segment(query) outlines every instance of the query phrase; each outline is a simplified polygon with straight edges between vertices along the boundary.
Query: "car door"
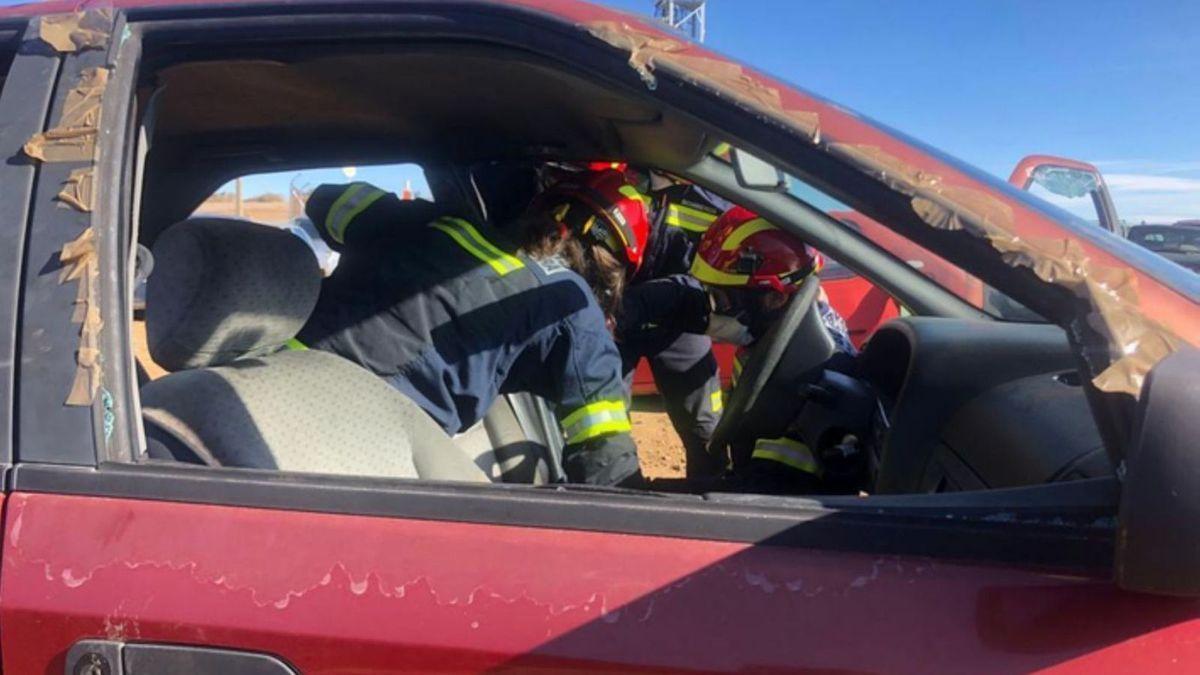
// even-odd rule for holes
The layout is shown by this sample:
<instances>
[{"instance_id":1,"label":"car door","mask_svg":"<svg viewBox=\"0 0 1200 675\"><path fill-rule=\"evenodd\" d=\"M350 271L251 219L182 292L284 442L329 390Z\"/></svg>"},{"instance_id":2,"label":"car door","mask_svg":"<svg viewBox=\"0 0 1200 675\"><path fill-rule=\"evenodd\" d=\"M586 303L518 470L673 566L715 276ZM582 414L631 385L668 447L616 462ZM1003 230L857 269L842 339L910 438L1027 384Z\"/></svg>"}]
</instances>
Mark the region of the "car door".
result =
<instances>
[{"instance_id":1,"label":"car door","mask_svg":"<svg viewBox=\"0 0 1200 675\"><path fill-rule=\"evenodd\" d=\"M1098 168L1089 163L1072 159L1047 155L1029 155L1020 160L1009 177L1009 182L1020 189L1034 191L1078 212L1086 212L1103 229L1125 236L1106 182ZM1082 200L1090 202L1091 210L1086 205Z\"/></svg>"},{"instance_id":2,"label":"car door","mask_svg":"<svg viewBox=\"0 0 1200 675\"><path fill-rule=\"evenodd\" d=\"M109 66L93 156L22 164L35 182L0 184L6 210L25 184L33 187L22 261L15 469L7 483L0 579L0 655L5 672L129 673L178 672L323 673L529 671L581 672L830 671L1008 672L1040 669L1082 672L1117 666L1149 671L1199 663L1193 600L1127 594L1112 585L1111 484L1084 485L1068 518L1055 521L1036 507L1044 489L996 495L983 504L939 494L881 501L642 495L618 491L492 487L208 468L134 461L140 428L129 340L132 196L136 169L133 96L143 26L116 15L98 48L18 60L19 73L47 72L21 98L49 102L48 115L22 118L28 133L61 125L67 104L95 82L93 69ZM90 170L96 190L81 208L61 206L63 187ZM550 21L543 15L522 16L516 34L535 40L526 22ZM338 14L336 31L368 28ZM0 108L6 115L18 107L6 89Z\"/></svg>"}]
</instances>

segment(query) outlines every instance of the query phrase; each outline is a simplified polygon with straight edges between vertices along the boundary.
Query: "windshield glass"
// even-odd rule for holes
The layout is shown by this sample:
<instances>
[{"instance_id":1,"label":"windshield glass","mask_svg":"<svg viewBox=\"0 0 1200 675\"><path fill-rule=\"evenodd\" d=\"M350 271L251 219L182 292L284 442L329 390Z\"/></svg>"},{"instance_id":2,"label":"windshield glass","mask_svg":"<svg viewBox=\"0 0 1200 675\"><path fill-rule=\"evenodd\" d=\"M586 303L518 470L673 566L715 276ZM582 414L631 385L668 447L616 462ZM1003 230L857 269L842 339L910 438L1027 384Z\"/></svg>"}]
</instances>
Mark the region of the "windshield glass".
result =
<instances>
[{"instance_id":1,"label":"windshield glass","mask_svg":"<svg viewBox=\"0 0 1200 675\"><path fill-rule=\"evenodd\" d=\"M942 287L974 306L997 318L1022 321L1043 321L1040 317L999 291L985 284L975 276L910 240L796 177L787 174L788 191L791 196L825 213L854 230L883 249L902 260Z\"/></svg>"}]
</instances>

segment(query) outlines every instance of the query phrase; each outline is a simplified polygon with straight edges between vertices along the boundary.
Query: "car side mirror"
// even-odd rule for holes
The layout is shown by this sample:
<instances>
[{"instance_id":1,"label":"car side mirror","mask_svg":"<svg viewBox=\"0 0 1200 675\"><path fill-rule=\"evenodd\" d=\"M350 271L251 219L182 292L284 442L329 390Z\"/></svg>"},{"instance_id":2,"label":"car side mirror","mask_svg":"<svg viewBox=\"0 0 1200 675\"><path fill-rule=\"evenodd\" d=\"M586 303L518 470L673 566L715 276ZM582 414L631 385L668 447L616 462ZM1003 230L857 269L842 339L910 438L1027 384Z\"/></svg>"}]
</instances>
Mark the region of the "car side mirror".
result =
<instances>
[{"instance_id":1,"label":"car side mirror","mask_svg":"<svg viewBox=\"0 0 1200 675\"><path fill-rule=\"evenodd\" d=\"M1197 448L1200 427L1200 350L1188 348L1164 358L1152 369L1145 382L1135 418L1134 441L1126 457L1119 514L1115 562L1116 579L1119 586L1127 590L1178 596L1200 597L1200 453Z\"/></svg>"},{"instance_id":2,"label":"car side mirror","mask_svg":"<svg viewBox=\"0 0 1200 675\"><path fill-rule=\"evenodd\" d=\"M774 165L743 150L732 148L731 153L731 159L739 185L745 188L764 191L779 191L786 188L786 181L783 173Z\"/></svg>"}]
</instances>

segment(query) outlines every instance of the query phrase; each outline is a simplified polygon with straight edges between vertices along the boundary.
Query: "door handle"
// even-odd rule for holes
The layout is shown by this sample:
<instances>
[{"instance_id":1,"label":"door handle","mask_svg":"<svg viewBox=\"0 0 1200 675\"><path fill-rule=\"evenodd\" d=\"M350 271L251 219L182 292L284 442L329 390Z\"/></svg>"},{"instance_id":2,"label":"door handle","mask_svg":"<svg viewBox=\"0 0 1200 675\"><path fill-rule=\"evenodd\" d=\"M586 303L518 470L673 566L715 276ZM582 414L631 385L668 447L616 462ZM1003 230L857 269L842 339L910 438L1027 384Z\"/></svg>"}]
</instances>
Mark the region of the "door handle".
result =
<instances>
[{"instance_id":1,"label":"door handle","mask_svg":"<svg viewBox=\"0 0 1200 675\"><path fill-rule=\"evenodd\" d=\"M65 675L165 675L175 673L189 673L197 675L297 675L297 671L275 656L254 652L192 646L145 643L128 643L105 640L83 640L74 644L69 651L66 660Z\"/></svg>"}]
</instances>

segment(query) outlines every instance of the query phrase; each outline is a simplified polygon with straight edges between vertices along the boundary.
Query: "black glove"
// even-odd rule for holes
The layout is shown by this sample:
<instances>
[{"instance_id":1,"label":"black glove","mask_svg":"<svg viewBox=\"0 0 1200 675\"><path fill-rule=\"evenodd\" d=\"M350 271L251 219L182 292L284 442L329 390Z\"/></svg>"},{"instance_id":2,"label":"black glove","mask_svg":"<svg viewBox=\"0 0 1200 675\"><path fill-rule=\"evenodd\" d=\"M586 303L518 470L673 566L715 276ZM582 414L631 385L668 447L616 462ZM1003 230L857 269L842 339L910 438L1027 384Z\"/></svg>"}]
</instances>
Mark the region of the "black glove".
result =
<instances>
[{"instance_id":1,"label":"black glove","mask_svg":"<svg viewBox=\"0 0 1200 675\"><path fill-rule=\"evenodd\" d=\"M685 275L673 275L637 284L627 289L622 299L622 310L617 325L616 335L618 339L624 339L645 331L660 330L676 333L704 334L709 322L710 304L708 294L695 278Z\"/></svg>"}]
</instances>

